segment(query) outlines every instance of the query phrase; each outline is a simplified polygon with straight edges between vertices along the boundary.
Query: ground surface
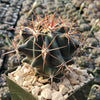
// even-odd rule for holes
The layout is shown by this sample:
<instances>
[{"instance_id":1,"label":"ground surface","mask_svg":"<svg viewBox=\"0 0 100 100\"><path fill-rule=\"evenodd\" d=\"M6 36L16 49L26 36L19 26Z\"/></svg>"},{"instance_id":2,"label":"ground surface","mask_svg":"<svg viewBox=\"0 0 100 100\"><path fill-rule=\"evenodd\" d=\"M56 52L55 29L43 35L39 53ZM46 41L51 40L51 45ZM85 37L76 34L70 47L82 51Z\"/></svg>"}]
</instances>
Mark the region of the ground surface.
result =
<instances>
[{"instance_id":1,"label":"ground surface","mask_svg":"<svg viewBox=\"0 0 100 100\"><path fill-rule=\"evenodd\" d=\"M41 6L42 2L43 4L43 0L37 0L39 4L39 6L34 9L33 9L38 15L43 16L44 13L48 13L49 14L52 12L56 11L58 16L59 14L65 18L70 18L70 16L73 16L75 19L75 23L77 23L77 28L75 25L75 30L79 30L85 36L89 33L88 37L86 40L85 46L86 48L84 51L82 48L81 55L79 52L79 55L75 56L76 62L77 65L83 67L87 68L91 71L95 71L95 69L97 73L94 75L96 76L95 81L98 85L99 87L100 81L100 40L100 1L98 0L81 0L77 2L77 0L54 0L56 1L55 3L51 2L51 4L46 2L44 2L44 5ZM30 15L27 19L26 17L26 14L30 11L31 7L33 4L35 0L0 0L0 100L10 100L9 90L7 86L6 81L4 77L4 73L7 69L11 68L11 65L9 65L8 60L8 58L12 55L6 56L8 55L1 55L3 54L7 51L11 49L8 41L13 38L16 32L13 30L8 28L18 28L18 26L22 21L23 23L23 19L26 20L30 20L31 18L31 13ZM45 5L49 5L47 7L48 10L46 10ZM96 92L99 93L100 96L100 92ZM97 20L97 24L96 22ZM99 99L96 100L99 100L100 98ZM60 2L57 2L58 1ZM83 53L85 54L82 54Z\"/></svg>"}]
</instances>

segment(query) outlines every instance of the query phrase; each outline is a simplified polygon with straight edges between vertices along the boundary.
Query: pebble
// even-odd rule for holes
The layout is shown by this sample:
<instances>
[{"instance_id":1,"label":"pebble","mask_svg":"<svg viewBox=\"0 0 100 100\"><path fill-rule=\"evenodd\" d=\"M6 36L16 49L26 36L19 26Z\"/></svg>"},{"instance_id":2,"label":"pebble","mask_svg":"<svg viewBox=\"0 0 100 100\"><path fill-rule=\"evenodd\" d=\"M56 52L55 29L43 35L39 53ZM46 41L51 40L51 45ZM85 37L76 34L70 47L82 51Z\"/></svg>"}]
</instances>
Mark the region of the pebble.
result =
<instances>
[{"instance_id":1,"label":"pebble","mask_svg":"<svg viewBox=\"0 0 100 100\"><path fill-rule=\"evenodd\" d=\"M23 66L19 66L14 72L8 74L8 76L23 88L34 95L34 96L40 100L46 100L50 99L51 100L67 100L65 99L69 96L67 95L70 94L75 90L76 90L92 79L93 79L93 76L87 73L87 70L85 70L75 67L77 66L72 66L71 68L71 72L67 71L64 77L64 78L61 79L59 83L57 83L53 82L52 85L48 83L44 85L44 84L39 81L44 80L43 77L37 78L39 77L34 76L34 70L29 65L25 63Z\"/></svg>"},{"instance_id":2,"label":"pebble","mask_svg":"<svg viewBox=\"0 0 100 100\"><path fill-rule=\"evenodd\" d=\"M65 100L65 99L61 93L56 91L53 93L52 94L52 100Z\"/></svg>"},{"instance_id":3,"label":"pebble","mask_svg":"<svg viewBox=\"0 0 100 100\"><path fill-rule=\"evenodd\" d=\"M46 88L42 90L41 95L43 97L46 99L51 99L52 97L52 92L50 88ZM56 98L55 100L57 100Z\"/></svg>"},{"instance_id":4,"label":"pebble","mask_svg":"<svg viewBox=\"0 0 100 100\"><path fill-rule=\"evenodd\" d=\"M70 81L66 78L64 78L63 82L61 84L65 85L66 87L70 85Z\"/></svg>"},{"instance_id":5,"label":"pebble","mask_svg":"<svg viewBox=\"0 0 100 100\"><path fill-rule=\"evenodd\" d=\"M100 29L98 32L94 32L95 37L97 38L100 43Z\"/></svg>"},{"instance_id":6,"label":"pebble","mask_svg":"<svg viewBox=\"0 0 100 100\"><path fill-rule=\"evenodd\" d=\"M0 58L0 70L1 68L3 63L3 59Z\"/></svg>"},{"instance_id":7,"label":"pebble","mask_svg":"<svg viewBox=\"0 0 100 100\"><path fill-rule=\"evenodd\" d=\"M32 88L32 94L36 97L38 97L39 91L40 93L41 88L37 86L34 86L34 88Z\"/></svg>"},{"instance_id":8,"label":"pebble","mask_svg":"<svg viewBox=\"0 0 100 100\"><path fill-rule=\"evenodd\" d=\"M83 76L79 76L79 78L78 78L80 82L84 81L83 82L85 81L85 77Z\"/></svg>"},{"instance_id":9,"label":"pebble","mask_svg":"<svg viewBox=\"0 0 100 100\"><path fill-rule=\"evenodd\" d=\"M77 80L73 78L74 79L69 79L72 86L73 85L78 85L79 84L79 80Z\"/></svg>"},{"instance_id":10,"label":"pebble","mask_svg":"<svg viewBox=\"0 0 100 100\"><path fill-rule=\"evenodd\" d=\"M14 78L18 85L19 84L21 86L22 86L24 81L23 77L19 76L17 76Z\"/></svg>"},{"instance_id":11,"label":"pebble","mask_svg":"<svg viewBox=\"0 0 100 100\"><path fill-rule=\"evenodd\" d=\"M63 84L59 85L59 92L63 95L68 92L69 89L63 85L61 85Z\"/></svg>"},{"instance_id":12,"label":"pebble","mask_svg":"<svg viewBox=\"0 0 100 100\"><path fill-rule=\"evenodd\" d=\"M68 94L65 94L64 97L65 100L68 98Z\"/></svg>"},{"instance_id":13,"label":"pebble","mask_svg":"<svg viewBox=\"0 0 100 100\"><path fill-rule=\"evenodd\" d=\"M38 100L45 100L47 99L43 98L40 94L38 97Z\"/></svg>"},{"instance_id":14,"label":"pebble","mask_svg":"<svg viewBox=\"0 0 100 100\"><path fill-rule=\"evenodd\" d=\"M74 91L75 90L81 87L78 85L74 85L76 86L73 86Z\"/></svg>"},{"instance_id":15,"label":"pebble","mask_svg":"<svg viewBox=\"0 0 100 100\"><path fill-rule=\"evenodd\" d=\"M24 81L23 84L24 87L26 87L32 84L28 81Z\"/></svg>"},{"instance_id":16,"label":"pebble","mask_svg":"<svg viewBox=\"0 0 100 100\"><path fill-rule=\"evenodd\" d=\"M51 85L49 84L48 84L41 86L41 88L42 90L46 88L51 88Z\"/></svg>"},{"instance_id":17,"label":"pebble","mask_svg":"<svg viewBox=\"0 0 100 100\"><path fill-rule=\"evenodd\" d=\"M99 66L100 66L100 56L96 58L95 61L96 65Z\"/></svg>"}]
</instances>

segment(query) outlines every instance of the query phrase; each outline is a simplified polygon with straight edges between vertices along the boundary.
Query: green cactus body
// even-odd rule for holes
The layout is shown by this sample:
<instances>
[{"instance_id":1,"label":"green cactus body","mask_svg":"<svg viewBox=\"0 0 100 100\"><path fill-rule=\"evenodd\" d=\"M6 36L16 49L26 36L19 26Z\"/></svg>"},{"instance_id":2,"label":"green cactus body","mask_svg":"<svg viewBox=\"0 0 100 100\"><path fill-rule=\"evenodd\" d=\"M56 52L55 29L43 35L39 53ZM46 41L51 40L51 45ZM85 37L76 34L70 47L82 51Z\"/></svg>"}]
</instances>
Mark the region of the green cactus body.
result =
<instances>
[{"instance_id":1,"label":"green cactus body","mask_svg":"<svg viewBox=\"0 0 100 100\"><path fill-rule=\"evenodd\" d=\"M79 47L79 43L75 40L69 36L67 39L66 34L64 30L64 27L61 26L62 27L59 27L59 29L52 30L52 29L58 27L54 25L54 21L53 16L51 21L48 23L50 24L49 27L46 28L46 32L44 28L44 27L41 26L46 25L42 23L42 24L39 25L43 28L39 31L38 30L36 34L39 34L36 36L32 34L28 33L27 34L25 37L24 31L22 35L26 40L23 44L18 47L19 52L22 52L25 56L26 54L26 58L22 60L24 61L22 62L26 62L30 64L37 69L36 74L39 72L40 74L44 74L49 76L53 74L54 76L58 70L57 76L58 75L62 72L63 73L60 69L62 65L64 69L64 67L63 63L67 64L66 63L70 58L71 60L71 57L75 50ZM48 28L51 26L51 29ZM36 27L35 32L37 29ZM59 26L61 25L59 23Z\"/></svg>"}]
</instances>

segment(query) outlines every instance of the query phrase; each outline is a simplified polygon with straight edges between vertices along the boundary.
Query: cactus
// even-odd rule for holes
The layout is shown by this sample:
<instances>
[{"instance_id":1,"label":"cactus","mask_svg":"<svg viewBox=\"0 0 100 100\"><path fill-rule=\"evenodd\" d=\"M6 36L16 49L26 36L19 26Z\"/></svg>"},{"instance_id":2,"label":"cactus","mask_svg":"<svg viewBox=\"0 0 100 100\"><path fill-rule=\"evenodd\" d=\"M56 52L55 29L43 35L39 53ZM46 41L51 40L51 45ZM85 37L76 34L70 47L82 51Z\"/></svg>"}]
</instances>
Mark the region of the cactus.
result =
<instances>
[{"instance_id":1,"label":"cactus","mask_svg":"<svg viewBox=\"0 0 100 100\"><path fill-rule=\"evenodd\" d=\"M78 32L74 32L72 31L72 27L73 21L70 26L67 19L67 21L66 22L60 18L55 19L55 13L51 16L46 16L43 18L38 18L38 16L34 13L36 20L37 21L29 21L29 22L24 24L24 28L22 34L21 34L23 38L22 38L23 40L18 47L18 52L19 52L23 53L26 57L24 58L22 62L26 62L32 65L36 70L35 75L41 75L46 76L47 74L50 78L53 74L53 76L63 75L65 67L66 69L67 67L67 62L68 64L71 60L72 62L72 54L76 51L79 46L79 41L76 41L76 39L74 39L76 33L80 33Z\"/></svg>"}]
</instances>

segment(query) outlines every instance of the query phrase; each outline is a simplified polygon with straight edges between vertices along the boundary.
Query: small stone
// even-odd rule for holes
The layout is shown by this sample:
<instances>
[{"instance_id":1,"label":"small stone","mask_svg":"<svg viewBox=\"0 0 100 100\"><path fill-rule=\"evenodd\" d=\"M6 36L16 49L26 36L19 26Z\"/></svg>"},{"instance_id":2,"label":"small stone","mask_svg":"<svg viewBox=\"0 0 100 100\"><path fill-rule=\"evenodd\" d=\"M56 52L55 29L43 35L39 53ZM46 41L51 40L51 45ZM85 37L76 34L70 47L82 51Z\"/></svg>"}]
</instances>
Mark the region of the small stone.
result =
<instances>
[{"instance_id":1,"label":"small stone","mask_svg":"<svg viewBox=\"0 0 100 100\"><path fill-rule=\"evenodd\" d=\"M57 92L59 89L56 83L54 82L53 81L52 86Z\"/></svg>"},{"instance_id":2,"label":"small stone","mask_svg":"<svg viewBox=\"0 0 100 100\"><path fill-rule=\"evenodd\" d=\"M48 79L43 79L43 77L41 77L37 80L41 83L47 83L48 81Z\"/></svg>"},{"instance_id":3,"label":"small stone","mask_svg":"<svg viewBox=\"0 0 100 100\"><path fill-rule=\"evenodd\" d=\"M65 94L64 97L65 100L68 98L68 94Z\"/></svg>"},{"instance_id":4,"label":"small stone","mask_svg":"<svg viewBox=\"0 0 100 100\"><path fill-rule=\"evenodd\" d=\"M32 94L36 97L38 97L39 91L40 93L41 88L37 86L33 86L35 87L32 89Z\"/></svg>"},{"instance_id":5,"label":"small stone","mask_svg":"<svg viewBox=\"0 0 100 100\"><path fill-rule=\"evenodd\" d=\"M39 86L39 87L43 86L43 84L38 82L34 82L36 83L33 85Z\"/></svg>"},{"instance_id":6,"label":"small stone","mask_svg":"<svg viewBox=\"0 0 100 100\"><path fill-rule=\"evenodd\" d=\"M0 70L1 68L3 63L3 59L0 58Z\"/></svg>"},{"instance_id":7,"label":"small stone","mask_svg":"<svg viewBox=\"0 0 100 100\"><path fill-rule=\"evenodd\" d=\"M74 91L75 90L81 87L79 86L81 85L76 85L74 86L73 87Z\"/></svg>"},{"instance_id":8,"label":"small stone","mask_svg":"<svg viewBox=\"0 0 100 100\"><path fill-rule=\"evenodd\" d=\"M87 24L81 24L80 27L80 29L78 30L83 31L89 31L90 30L90 26Z\"/></svg>"},{"instance_id":9,"label":"small stone","mask_svg":"<svg viewBox=\"0 0 100 100\"><path fill-rule=\"evenodd\" d=\"M83 74L82 75L86 77L88 77L88 73L87 70L82 70Z\"/></svg>"},{"instance_id":10,"label":"small stone","mask_svg":"<svg viewBox=\"0 0 100 100\"><path fill-rule=\"evenodd\" d=\"M43 97L46 99L51 99L52 97L52 92L50 88L46 88L42 90L41 95Z\"/></svg>"},{"instance_id":11,"label":"small stone","mask_svg":"<svg viewBox=\"0 0 100 100\"><path fill-rule=\"evenodd\" d=\"M93 46L96 47L98 45L98 41L96 39L91 37L92 38L87 38L85 46L87 47L91 46L89 47Z\"/></svg>"},{"instance_id":12,"label":"small stone","mask_svg":"<svg viewBox=\"0 0 100 100\"><path fill-rule=\"evenodd\" d=\"M9 73L8 72L8 77L13 80L14 78L13 74Z\"/></svg>"},{"instance_id":13,"label":"small stone","mask_svg":"<svg viewBox=\"0 0 100 100\"><path fill-rule=\"evenodd\" d=\"M81 70L78 68L77 68L73 70L77 73L75 74L82 75L82 70Z\"/></svg>"},{"instance_id":14,"label":"small stone","mask_svg":"<svg viewBox=\"0 0 100 100\"><path fill-rule=\"evenodd\" d=\"M63 95L68 92L69 89L63 85L61 85L63 84L59 85L59 92Z\"/></svg>"},{"instance_id":15,"label":"small stone","mask_svg":"<svg viewBox=\"0 0 100 100\"><path fill-rule=\"evenodd\" d=\"M29 92L30 92L32 91L28 88L30 87L21 87L24 89Z\"/></svg>"},{"instance_id":16,"label":"small stone","mask_svg":"<svg viewBox=\"0 0 100 100\"><path fill-rule=\"evenodd\" d=\"M80 83L81 88L84 84L83 81L82 83Z\"/></svg>"},{"instance_id":17,"label":"small stone","mask_svg":"<svg viewBox=\"0 0 100 100\"><path fill-rule=\"evenodd\" d=\"M31 82L29 81L24 81L23 83L23 87L24 85L25 87L31 85Z\"/></svg>"},{"instance_id":18,"label":"small stone","mask_svg":"<svg viewBox=\"0 0 100 100\"><path fill-rule=\"evenodd\" d=\"M40 95L39 97L38 95L38 100L47 100L45 99Z\"/></svg>"},{"instance_id":19,"label":"small stone","mask_svg":"<svg viewBox=\"0 0 100 100\"><path fill-rule=\"evenodd\" d=\"M78 79L79 79L80 83L81 82L85 81L86 78L84 76L80 75Z\"/></svg>"},{"instance_id":20,"label":"small stone","mask_svg":"<svg viewBox=\"0 0 100 100\"><path fill-rule=\"evenodd\" d=\"M66 87L70 85L70 82L66 77L61 84L65 85Z\"/></svg>"},{"instance_id":21,"label":"small stone","mask_svg":"<svg viewBox=\"0 0 100 100\"><path fill-rule=\"evenodd\" d=\"M95 77L91 74L89 74L89 79L93 79Z\"/></svg>"},{"instance_id":22,"label":"small stone","mask_svg":"<svg viewBox=\"0 0 100 100\"><path fill-rule=\"evenodd\" d=\"M71 78L70 80L69 78L71 85L78 85L79 84L79 80L77 80L73 78Z\"/></svg>"},{"instance_id":23,"label":"small stone","mask_svg":"<svg viewBox=\"0 0 100 100\"><path fill-rule=\"evenodd\" d=\"M32 82L33 81L35 77L30 75L28 75L25 77L25 81L29 81Z\"/></svg>"},{"instance_id":24,"label":"small stone","mask_svg":"<svg viewBox=\"0 0 100 100\"><path fill-rule=\"evenodd\" d=\"M34 85L37 80L37 78L36 76L32 82L32 85Z\"/></svg>"},{"instance_id":25,"label":"small stone","mask_svg":"<svg viewBox=\"0 0 100 100\"><path fill-rule=\"evenodd\" d=\"M96 65L99 66L100 66L100 56L96 58L95 61Z\"/></svg>"},{"instance_id":26,"label":"small stone","mask_svg":"<svg viewBox=\"0 0 100 100\"><path fill-rule=\"evenodd\" d=\"M56 91L52 93L52 100L65 100L65 99L61 93Z\"/></svg>"},{"instance_id":27,"label":"small stone","mask_svg":"<svg viewBox=\"0 0 100 100\"><path fill-rule=\"evenodd\" d=\"M42 90L48 88L52 89L51 88L51 85L49 84L48 84L41 86L41 88Z\"/></svg>"},{"instance_id":28,"label":"small stone","mask_svg":"<svg viewBox=\"0 0 100 100\"><path fill-rule=\"evenodd\" d=\"M20 66L18 66L15 72L19 71L19 69L20 71L22 67Z\"/></svg>"},{"instance_id":29,"label":"small stone","mask_svg":"<svg viewBox=\"0 0 100 100\"><path fill-rule=\"evenodd\" d=\"M19 76L14 77L15 80L18 84L22 86L24 81L23 77Z\"/></svg>"}]
</instances>

